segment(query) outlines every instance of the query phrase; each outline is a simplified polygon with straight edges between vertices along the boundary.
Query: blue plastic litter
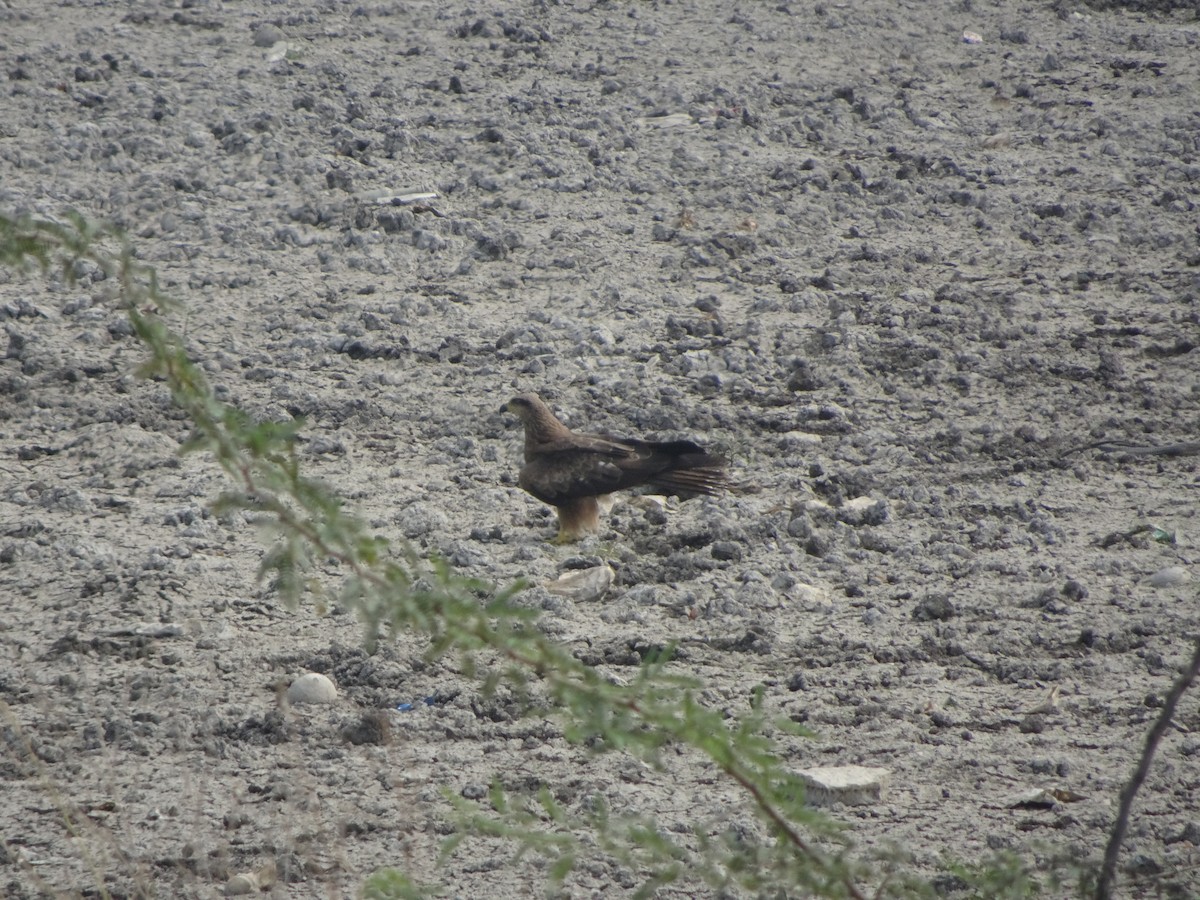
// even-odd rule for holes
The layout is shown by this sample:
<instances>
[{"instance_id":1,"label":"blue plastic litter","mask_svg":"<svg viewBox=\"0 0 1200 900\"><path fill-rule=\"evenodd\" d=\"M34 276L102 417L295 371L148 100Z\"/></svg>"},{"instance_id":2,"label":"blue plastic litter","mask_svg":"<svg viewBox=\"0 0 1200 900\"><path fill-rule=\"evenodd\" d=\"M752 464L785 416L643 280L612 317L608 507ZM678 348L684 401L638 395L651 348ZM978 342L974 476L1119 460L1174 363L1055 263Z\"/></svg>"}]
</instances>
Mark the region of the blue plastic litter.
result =
<instances>
[{"instance_id":1,"label":"blue plastic litter","mask_svg":"<svg viewBox=\"0 0 1200 900\"><path fill-rule=\"evenodd\" d=\"M395 708L399 711L411 711L416 707L416 703L400 703ZM433 696L428 696L421 701L427 706L433 706L438 705L439 702L437 698Z\"/></svg>"}]
</instances>

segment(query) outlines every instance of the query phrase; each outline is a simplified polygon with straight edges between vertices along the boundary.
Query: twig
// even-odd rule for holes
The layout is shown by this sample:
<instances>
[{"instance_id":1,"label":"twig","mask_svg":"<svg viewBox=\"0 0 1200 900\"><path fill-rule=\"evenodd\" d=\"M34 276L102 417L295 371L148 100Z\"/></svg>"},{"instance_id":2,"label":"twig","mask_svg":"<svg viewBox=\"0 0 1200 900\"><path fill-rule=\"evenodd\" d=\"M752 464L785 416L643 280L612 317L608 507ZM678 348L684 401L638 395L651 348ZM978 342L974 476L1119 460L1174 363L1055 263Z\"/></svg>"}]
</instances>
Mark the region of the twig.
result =
<instances>
[{"instance_id":1,"label":"twig","mask_svg":"<svg viewBox=\"0 0 1200 900\"><path fill-rule=\"evenodd\" d=\"M1121 793L1118 814L1106 850L1095 896L1097 900L1111 900L1117 860L1128 827L1131 808L1135 797L1147 777L1152 760L1161 739L1169 726L1179 700L1200 672L1200 638L1196 642L1196 650L1189 666L1175 682L1166 698L1160 715L1147 735L1144 748L1136 770Z\"/></svg>"},{"instance_id":2,"label":"twig","mask_svg":"<svg viewBox=\"0 0 1200 900\"><path fill-rule=\"evenodd\" d=\"M812 862L820 864L821 858L807 843L763 793L759 785L750 777L743 773L735 764L722 764L718 762L723 771L748 792L760 809L785 838L803 855ZM866 900L865 896L852 881L847 874L840 879L852 900Z\"/></svg>"},{"instance_id":3,"label":"twig","mask_svg":"<svg viewBox=\"0 0 1200 900\"><path fill-rule=\"evenodd\" d=\"M1130 456L1155 455L1173 457L1200 454L1200 442L1180 442L1163 445L1136 445L1130 442L1118 440L1103 440L1072 448L1062 453L1059 458L1062 459L1075 453L1091 450L1120 453Z\"/></svg>"}]
</instances>

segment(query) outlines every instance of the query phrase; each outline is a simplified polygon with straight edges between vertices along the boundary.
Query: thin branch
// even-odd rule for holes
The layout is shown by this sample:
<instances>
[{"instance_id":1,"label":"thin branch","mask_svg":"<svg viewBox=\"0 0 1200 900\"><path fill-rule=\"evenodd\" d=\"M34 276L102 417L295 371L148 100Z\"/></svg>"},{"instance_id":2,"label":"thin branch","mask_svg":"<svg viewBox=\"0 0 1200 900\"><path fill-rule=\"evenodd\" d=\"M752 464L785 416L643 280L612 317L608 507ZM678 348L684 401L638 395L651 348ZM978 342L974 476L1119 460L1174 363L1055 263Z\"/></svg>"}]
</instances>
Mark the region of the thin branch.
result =
<instances>
[{"instance_id":1,"label":"thin branch","mask_svg":"<svg viewBox=\"0 0 1200 900\"><path fill-rule=\"evenodd\" d=\"M1200 454L1200 442L1180 442L1163 445L1139 445L1120 440L1102 440L1069 449L1062 453L1059 458L1062 459L1073 454L1089 450L1118 453L1128 456L1157 455L1170 457Z\"/></svg>"},{"instance_id":2,"label":"thin branch","mask_svg":"<svg viewBox=\"0 0 1200 900\"><path fill-rule=\"evenodd\" d=\"M721 767L730 777L745 789L776 828L804 855L811 860L819 863L821 858L807 843L767 798L763 795L760 786L734 766L729 765ZM856 900L866 900L865 896L850 879L848 875L840 878L850 897Z\"/></svg>"},{"instance_id":3,"label":"thin branch","mask_svg":"<svg viewBox=\"0 0 1200 900\"><path fill-rule=\"evenodd\" d=\"M1112 897L1118 856L1128 827L1132 804L1147 776L1158 745L1170 724L1179 700L1200 673L1200 638L1196 642L1196 649L1190 664L1175 682L1165 700L1161 713L1148 734L1142 754L1134 773L1121 793L1118 814L1106 849L1100 876L1096 891L1096 900L1108 900Z\"/></svg>"}]
</instances>

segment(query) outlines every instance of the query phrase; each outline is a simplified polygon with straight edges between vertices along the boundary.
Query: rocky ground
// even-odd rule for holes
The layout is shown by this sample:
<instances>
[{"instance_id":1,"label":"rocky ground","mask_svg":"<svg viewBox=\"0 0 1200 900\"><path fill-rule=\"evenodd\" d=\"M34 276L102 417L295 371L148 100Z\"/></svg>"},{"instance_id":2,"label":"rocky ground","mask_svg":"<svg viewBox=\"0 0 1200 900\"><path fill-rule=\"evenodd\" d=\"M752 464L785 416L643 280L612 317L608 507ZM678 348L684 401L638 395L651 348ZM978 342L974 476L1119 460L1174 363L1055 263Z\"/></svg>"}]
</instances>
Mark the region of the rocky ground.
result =
<instances>
[{"instance_id":1,"label":"rocky ground","mask_svg":"<svg viewBox=\"0 0 1200 900\"><path fill-rule=\"evenodd\" d=\"M175 323L223 398L262 418L306 417L301 460L377 528L488 582L551 581L581 558L610 561L618 578L602 600L574 603L533 588L544 629L615 678L630 679L646 647L679 642L677 670L705 680L704 702L737 714L761 685L767 711L805 723L817 737L782 739L787 764L886 766L893 774L878 803L834 810L864 852L898 842L930 876L946 857L973 863L996 850L1097 860L1145 734L1197 636L1195 454L1153 452L1196 439L1200 382L1200 21L1189 5L889 0L854 2L206 2L6 2L0 5L0 211L58 217L71 208L121 224L188 312ZM469 840L440 868L436 852L451 826L442 790L476 797L497 777L519 792L545 783L573 810L595 793L677 831L690 823L757 828L736 792L692 761L665 772L567 744L557 723L520 717L517 704L482 700L451 659L425 662L421 639L404 637L368 657L352 615L286 608L255 576L265 543L244 521L206 509L225 484L210 459L176 454L189 428L160 387L135 376L144 353L95 269L80 265L75 282L0 271L0 314L8 345L0 366L1 883L7 896L214 897L232 874L275 863L274 897L351 897L375 869L392 864L459 897L526 897L542 892L544 870L503 843ZM498 406L518 390L539 390L572 427L693 437L728 455L750 490L712 500L616 506L601 537L578 548L553 547L551 512L515 487L521 437ZM1188 694L1140 795L1122 861L1121 896L1200 896L1200 701ZM599 855L569 876L564 897L621 896L639 875ZM341 692L334 706L281 706L278 687L305 670L329 674ZM391 742L350 742L344 726L386 710ZM1032 788L1068 798L1031 810L1011 803ZM662 896L704 895L688 882Z\"/></svg>"}]
</instances>

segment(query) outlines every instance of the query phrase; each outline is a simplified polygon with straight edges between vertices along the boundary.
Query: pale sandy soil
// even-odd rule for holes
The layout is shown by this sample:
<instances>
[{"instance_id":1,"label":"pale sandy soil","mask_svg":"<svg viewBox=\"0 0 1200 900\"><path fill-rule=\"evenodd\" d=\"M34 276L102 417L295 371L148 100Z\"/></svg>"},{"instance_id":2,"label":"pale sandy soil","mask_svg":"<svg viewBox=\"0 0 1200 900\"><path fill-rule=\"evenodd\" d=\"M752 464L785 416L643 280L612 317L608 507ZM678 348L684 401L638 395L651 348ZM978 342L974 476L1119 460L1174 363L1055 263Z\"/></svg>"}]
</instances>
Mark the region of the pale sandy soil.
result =
<instances>
[{"instance_id":1,"label":"pale sandy soil","mask_svg":"<svg viewBox=\"0 0 1200 900\"><path fill-rule=\"evenodd\" d=\"M8 2L0 7L0 210L57 216L70 207L123 224L189 313L178 325L222 396L260 417L306 416L302 460L378 529L492 583L556 578L579 555L611 560L619 579L602 601L572 604L533 590L546 629L611 676L628 679L645 648L679 642L678 670L705 680L704 702L737 715L761 685L767 710L806 723L815 739L780 738L789 766L861 764L893 770L880 803L835 811L864 852L898 842L933 876L944 856L975 862L996 849L1097 859L1143 738L1197 633L1196 458L1082 449L1106 440L1151 447L1196 439L1200 389L1200 26L1192 9L1145 12L1061 2L357 2ZM188 428L160 388L134 377L142 353L102 282L84 266L75 285L0 271L0 590L1 892L8 896L216 897L231 874L276 861L276 897L352 897L369 873L391 863L462 898L539 896L544 871L503 843L468 841L439 869L436 851L451 827L442 789L473 795L497 777L519 794L547 784L570 810L601 793L615 809L654 814L663 828L756 826L737 793L689 755L664 772L567 744L556 723L521 717L516 702L482 701L451 659L425 663L420 639L404 638L367 658L352 616L288 610L253 577L264 548L253 527L205 511L225 483L207 459L175 453ZM665 518L624 503L596 543L553 548L548 510L515 488L520 434L495 410L517 390L540 390L573 426L694 437L728 454L756 492L669 506ZM1186 697L1135 809L1120 896L1200 896L1200 700ZM624 896L639 876L600 856L583 862L562 888L565 897ZM279 710L275 685L307 669L328 673L342 692L333 708ZM351 744L341 730L372 710L391 710L391 744ZM1070 791L1083 799L1031 811L1009 803L1031 787ZM412 190L435 192L438 216L376 201ZM1171 542L1105 537L1152 525L1177 535ZM1174 565L1183 579L1159 588L1148 577ZM147 639L129 629L167 623L181 628ZM1056 688L1057 708L1029 717ZM705 895L689 883L663 896Z\"/></svg>"}]
</instances>

